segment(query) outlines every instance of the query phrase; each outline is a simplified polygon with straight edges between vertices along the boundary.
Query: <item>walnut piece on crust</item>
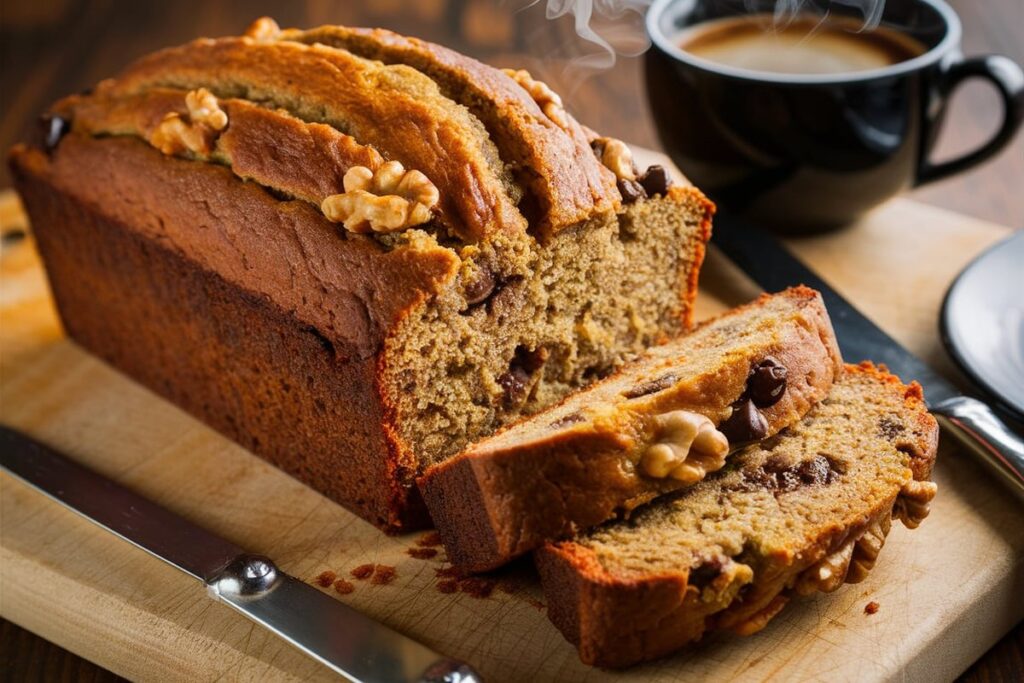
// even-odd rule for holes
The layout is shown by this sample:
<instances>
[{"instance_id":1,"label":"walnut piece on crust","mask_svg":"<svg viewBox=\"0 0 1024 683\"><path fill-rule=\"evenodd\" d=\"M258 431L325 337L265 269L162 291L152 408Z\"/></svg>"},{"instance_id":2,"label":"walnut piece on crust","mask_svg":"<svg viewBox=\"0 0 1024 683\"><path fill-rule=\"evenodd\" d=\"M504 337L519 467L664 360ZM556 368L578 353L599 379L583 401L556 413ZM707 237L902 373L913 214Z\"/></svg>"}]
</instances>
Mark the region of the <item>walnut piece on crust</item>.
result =
<instances>
[{"instance_id":1,"label":"walnut piece on crust","mask_svg":"<svg viewBox=\"0 0 1024 683\"><path fill-rule=\"evenodd\" d=\"M612 138L601 137L594 140L592 144L602 163L615 174L616 178L620 180L637 180L637 173L630 148L623 141Z\"/></svg>"},{"instance_id":2,"label":"walnut piece on crust","mask_svg":"<svg viewBox=\"0 0 1024 683\"><path fill-rule=\"evenodd\" d=\"M658 442L650 446L640 458L640 468L646 475L656 478L668 477L688 483L700 482L707 472L719 470L723 465L730 446L727 439L706 416L685 410L676 410L655 417L654 421Z\"/></svg>"},{"instance_id":3,"label":"walnut piece on crust","mask_svg":"<svg viewBox=\"0 0 1024 683\"><path fill-rule=\"evenodd\" d=\"M893 514L896 518L901 520L907 528L915 530L930 512L930 504L937 491L937 485L931 481L919 481L911 479L902 487L895 504Z\"/></svg>"},{"instance_id":4,"label":"walnut piece on crust","mask_svg":"<svg viewBox=\"0 0 1024 683\"><path fill-rule=\"evenodd\" d=\"M439 191L424 174L416 170L406 170L399 161L388 161L375 171L363 166L354 166L347 171L343 179L344 193L328 196L321 204L322 211L330 221L343 223L348 231L358 233L383 233L400 231L430 221L432 208L439 202Z\"/></svg>"},{"instance_id":5,"label":"walnut piece on crust","mask_svg":"<svg viewBox=\"0 0 1024 683\"><path fill-rule=\"evenodd\" d=\"M270 42L277 39L281 33L281 29L275 20L269 17L264 16L257 19L247 28L243 35L245 38L249 38L257 42Z\"/></svg>"},{"instance_id":6,"label":"walnut piece on crust","mask_svg":"<svg viewBox=\"0 0 1024 683\"><path fill-rule=\"evenodd\" d=\"M857 536L848 538L838 549L830 553L799 575L795 587L797 594L808 595L817 592L829 593L835 590L845 583L858 583L863 580L874 566L891 526L891 513L886 513L877 519Z\"/></svg>"},{"instance_id":7,"label":"walnut piece on crust","mask_svg":"<svg viewBox=\"0 0 1024 683\"><path fill-rule=\"evenodd\" d=\"M167 114L150 136L150 143L166 155L177 155L189 152L201 157L208 156L212 150L217 134L225 129L228 123L227 114L220 108L216 97L204 87L188 92L184 98L188 113L185 117L175 111Z\"/></svg>"},{"instance_id":8,"label":"walnut piece on crust","mask_svg":"<svg viewBox=\"0 0 1024 683\"><path fill-rule=\"evenodd\" d=\"M562 129L569 127L569 122L560 96L556 93L545 83L536 79L526 70L503 69L503 72L514 80L527 91L548 118Z\"/></svg>"}]
</instances>

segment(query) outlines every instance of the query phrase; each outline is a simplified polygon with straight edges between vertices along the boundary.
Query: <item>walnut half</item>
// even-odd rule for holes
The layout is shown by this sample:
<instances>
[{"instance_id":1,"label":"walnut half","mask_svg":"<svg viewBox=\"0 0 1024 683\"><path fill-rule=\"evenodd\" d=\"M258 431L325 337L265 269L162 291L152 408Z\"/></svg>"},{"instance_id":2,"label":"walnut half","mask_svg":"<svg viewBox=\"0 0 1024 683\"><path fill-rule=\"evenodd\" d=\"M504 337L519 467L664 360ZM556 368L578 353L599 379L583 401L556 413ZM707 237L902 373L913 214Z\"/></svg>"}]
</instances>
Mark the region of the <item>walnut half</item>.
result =
<instances>
[{"instance_id":1,"label":"walnut half","mask_svg":"<svg viewBox=\"0 0 1024 683\"><path fill-rule=\"evenodd\" d=\"M703 479L706 473L720 469L723 465L729 449L729 442L706 416L684 410L676 410L656 417L654 423L658 441L644 452L640 461L641 470L652 478L670 478L687 483L694 483Z\"/></svg>"},{"instance_id":2,"label":"walnut half","mask_svg":"<svg viewBox=\"0 0 1024 683\"><path fill-rule=\"evenodd\" d=\"M188 113L185 117L176 112L171 112L166 115L150 136L150 143L165 154L176 155L189 152L205 158L212 151L214 142L218 133L226 128L228 123L227 114L220 108L217 98L204 87L188 92L184 98Z\"/></svg>"},{"instance_id":3,"label":"walnut half","mask_svg":"<svg viewBox=\"0 0 1024 683\"><path fill-rule=\"evenodd\" d=\"M321 208L326 217L333 222L342 222L348 231L358 233L384 233L400 231L430 221L431 211L439 201L439 191L424 174L416 170L406 170L399 161L388 161L375 171L363 166L354 166L347 171L343 179L344 193L329 196L322 201Z\"/></svg>"},{"instance_id":4,"label":"walnut half","mask_svg":"<svg viewBox=\"0 0 1024 683\"><path fill-rule=\"evenodd\" d=\"M541 81L533 78L527 70L503 69L503 72L514 80L527 91L543 112L550 120L563 129L567 128L569 124L560 96L551 89L548 85Z\"/></svg>"}]
</instances>

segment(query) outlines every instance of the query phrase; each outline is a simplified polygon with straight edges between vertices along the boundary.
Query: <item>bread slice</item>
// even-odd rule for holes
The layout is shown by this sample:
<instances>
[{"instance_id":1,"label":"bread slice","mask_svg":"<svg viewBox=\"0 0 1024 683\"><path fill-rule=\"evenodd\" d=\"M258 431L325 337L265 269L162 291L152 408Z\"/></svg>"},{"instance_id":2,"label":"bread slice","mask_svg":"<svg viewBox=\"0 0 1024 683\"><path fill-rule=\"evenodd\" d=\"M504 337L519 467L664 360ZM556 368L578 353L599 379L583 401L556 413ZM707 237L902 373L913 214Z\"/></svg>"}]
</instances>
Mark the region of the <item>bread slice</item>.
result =
<instances>
[{"instance_id":1,"label":"bread slice","mask_svg":"<svg viewBox=\"0 0 1024 683\"><path fill-rule=\"evenodd\" d=\"M13 149L11 167L35 232L64 326L77 342L267 459L390 532L429 525L414 479L428 465L445 460L473 441L615 371L627 359L688 329L713 206L695 187L631 169L625 145L591 139L543 84L424 43L380 32L321 29L319 41L260 20L245 36L199 40L142 58L89 92L65 99L49 111L50 140ZM360 212L389 219L381 223L347 219L337 202L354 199ZM376 186L377 174L391 176L397 163L405 175L392 187ZM348 174L372 174L375 186L351 189Z\"/></svg>"},{"instance_id":2,"label":"bread slice","mask_svg":"<svg viewBox=\"0 0 1024 683\"><path fill-rule=\"evenodd\" d=\"M906 386L884 369L866 363L848 368L827 399L797 425L734 456L724 469L692 488L639 509L629 520L611 523L574 540L547 545L535 554L551 620L577 648L583 662L616 668L659 657L700 638L705 631L723 629L746 635L762 629L793 595L835 591L841 584L860 582L875 563L894 516L912 529L925 517L936 488L929 480L939 436L935 419L927 412L919 385Z\"/></svg>"},{"instance_id":3,"label":"bread slice","mask_svg":"<svg viewBox=\"0 0 1024 683\"><path fill-rule=\"evenodd\" d=\"M664 493L695 483L723 465L725 453L741 443L768 437L799 420L816 403L825 397L842 367L838 345L819 293L799 286L755 301L703 324L693 332L653 350L612 377L573 395L560 404L472 446L456 457L429 468L417 482L452 563L465 572L490 570L551 540L564 538L626 512ZM695 420L721 440L718 448L701 448L701 438L678 435L670 420Z\"/></svg>"}]
</instances>

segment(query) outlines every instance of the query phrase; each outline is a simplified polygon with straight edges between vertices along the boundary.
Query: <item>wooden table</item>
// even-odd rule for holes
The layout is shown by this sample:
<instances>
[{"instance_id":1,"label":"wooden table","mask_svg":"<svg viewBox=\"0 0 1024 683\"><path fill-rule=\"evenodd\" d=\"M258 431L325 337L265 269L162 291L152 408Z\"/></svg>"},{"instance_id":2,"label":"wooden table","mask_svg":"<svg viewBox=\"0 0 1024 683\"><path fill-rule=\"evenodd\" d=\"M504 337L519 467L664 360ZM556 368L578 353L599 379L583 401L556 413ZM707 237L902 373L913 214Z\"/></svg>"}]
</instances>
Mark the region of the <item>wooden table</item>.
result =
<instances>
[{"instance_id":1,"label":"wooden table","mask_svg":"<svg viewBox=\"0 0 1024 683\"><path fill-rule=\"evenodd\" d=\"M524 66L559 89L571 110L599 131L650 146L658 146L642 91L639 60L620 58L614 68L598 74L569 69L570 58L580 53L580 43L572 39L570 19L546 23L541 6L515 14L510 9L528 3L484 0L377 0L364 8L355 3L250 1L222 2L183 0L165 5L114 0L75 3L68 0L36 0L30 3L5 3L0 45L4 68L0 74L0 88L5 106L0 118L0 148L31 135L36 114L58 96L81 89L110 74L128 60L160 46L181 43L197 35L225 35L239 32L250 19L265 13L276 17L282 24L304 26L328 23L379 25L442 42L498 65ZM1018 228L1024 227L1024 194L1018 190L1024 175L1024 135L995 161L968 174L911 192L910 197ZM5 678L109 680L115 676L7 622L0 625L0 664ZM999 0L983 3L953 0L964 21L965 53L1000 52L1024 63L1024 5L1017 0ZM955 153L984 137L998 118L998 101L981 87L967 86L955 101L938 156ZM1024 627L1019 626L964 675L967 680L1024 680ZM9 184L6 168L0 171L0 187Z\"/></svg>"}]
</instances>

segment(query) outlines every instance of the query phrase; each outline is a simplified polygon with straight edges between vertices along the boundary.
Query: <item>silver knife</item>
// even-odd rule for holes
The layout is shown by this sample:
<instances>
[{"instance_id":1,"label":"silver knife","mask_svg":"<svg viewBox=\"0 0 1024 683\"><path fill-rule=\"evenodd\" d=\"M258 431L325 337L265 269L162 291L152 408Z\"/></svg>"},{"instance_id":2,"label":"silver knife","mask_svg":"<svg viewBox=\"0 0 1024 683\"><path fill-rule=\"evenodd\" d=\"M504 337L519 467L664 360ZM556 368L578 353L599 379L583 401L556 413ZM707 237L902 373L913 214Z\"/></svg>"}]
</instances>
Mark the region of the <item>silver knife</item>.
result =
<instances>
[{"instance_id":1,"label":"silver knife","mask_svg":"<svg viewBox=\"0 0 1024 683\"><path fill-rule=\"evenodd\" d=\"M767 291L777 291L796 284L804 284L821 292L835 329L843 356L849 362L868 360L887 365L890 370L906 381L915 380L922 385L928 406L947 433L955 438L1024 500L1024 440L988 404L963 393L884 332L793 255L774 237L764 230L724 211L716 215L712 240L735 264Z\"/></svg>"},{"instance_id":2,"label":"silver knife","mask_svg":"<svg viewBox=\"0 0 1024 683\"><path fill-rule=\"evenodd\" d=\"M344 677L356 683L394 683L416 681L431 683L473 683L482 679L466 664L443 656L356 611L277 568L269 558L254 555L75 462L27 436L0 425L0 467L57 502L204 583L210 596L272 631Z\"/></svg>"}]
</instances>

